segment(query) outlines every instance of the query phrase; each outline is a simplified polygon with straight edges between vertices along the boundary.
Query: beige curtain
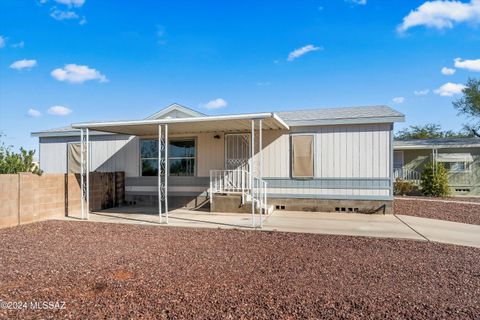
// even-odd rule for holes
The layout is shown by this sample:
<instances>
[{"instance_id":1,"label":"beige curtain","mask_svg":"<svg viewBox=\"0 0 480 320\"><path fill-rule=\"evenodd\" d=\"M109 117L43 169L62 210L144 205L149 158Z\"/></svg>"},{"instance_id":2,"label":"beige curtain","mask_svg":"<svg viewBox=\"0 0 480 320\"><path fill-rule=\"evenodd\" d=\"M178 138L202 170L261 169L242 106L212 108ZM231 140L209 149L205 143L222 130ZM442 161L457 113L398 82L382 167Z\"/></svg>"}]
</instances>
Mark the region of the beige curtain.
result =
<instances>
[{"instance_id":1,"label":"beige curtain","mask_svg":"<svg viewBox=\"0 0 480 320\"><path fill-rule=\"evenodd\" d=\"M313 157L314 139L313 135L292 135L292 148L293 152L292 157L292 177L305 178L309 177L313 177L314 173L314 164Z\"/></svg>"},{"instance_id":2,"label":"beige curtain","mask_svg":"<svg viewBox=\"0 0 480 320\"><path fill-rule=\"evenodd\" d=\"M80 159L81 161L80 143L69 143L68 146L68 164L67 162L68 168L68 173L80 173L81 169L80 165L81 163Z\"/></svg>"}]
</instances>

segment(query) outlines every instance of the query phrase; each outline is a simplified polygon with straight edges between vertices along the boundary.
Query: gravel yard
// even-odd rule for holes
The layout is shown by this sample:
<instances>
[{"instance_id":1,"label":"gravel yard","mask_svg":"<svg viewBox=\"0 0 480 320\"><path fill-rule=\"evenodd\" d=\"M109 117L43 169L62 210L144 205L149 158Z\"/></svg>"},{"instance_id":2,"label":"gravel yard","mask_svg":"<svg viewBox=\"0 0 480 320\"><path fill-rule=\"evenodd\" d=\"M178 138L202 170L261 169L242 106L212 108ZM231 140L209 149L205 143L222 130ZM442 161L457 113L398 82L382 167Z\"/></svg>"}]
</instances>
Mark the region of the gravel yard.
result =
<instances>
[{"instance_id":1,"label":"gravel yard","mask_svg":"<svg viewBox=\"0 0 480 320\"><path fill-rule=\"evenodd\" d=\"M471 224L480 225L480 204L449 203L441 201L429 201L427 200L423 201L422 198L411 200L407 199L395 198L394 205L394 209L396 214L408 215L413 216L443 220Z\"/></svg>"},{"instance_id":2,"label":"gravel yard","mask_svg":"<svg viewBox=\"0 0 480 320\"><path fill-rule=\"evenodd\" d=\"M424 242L339 236L231 230L199 229L79 222L51 221L0 230L0 299L4 301L65 301L65 310L0 310L0 318L154 318L299 318L405 318L426 319L441 318L454 319L477 318L480 313L480 249Z\"/></svg>"}]
</instances>

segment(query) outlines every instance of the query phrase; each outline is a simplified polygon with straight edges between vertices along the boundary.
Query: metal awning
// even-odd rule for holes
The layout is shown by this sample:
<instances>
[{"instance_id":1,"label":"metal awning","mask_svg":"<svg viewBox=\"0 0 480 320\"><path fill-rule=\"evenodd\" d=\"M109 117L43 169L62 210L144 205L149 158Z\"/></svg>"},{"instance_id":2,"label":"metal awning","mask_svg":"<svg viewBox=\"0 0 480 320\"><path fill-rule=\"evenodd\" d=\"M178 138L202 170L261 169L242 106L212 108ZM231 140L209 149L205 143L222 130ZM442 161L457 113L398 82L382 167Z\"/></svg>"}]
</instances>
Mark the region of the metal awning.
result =
<instances>
[{"instance_id":1,"label":"metal awning","mask_svg":"<svg viewBox=\"0 0 480 320\"><path fill-rule=\"evenodd\" d=\"M143 120L117 121L109 122L96 122L72 124L72 127L78 129L88 129L105 132L121 134L141 136L150 135L157 135L159 125L168 125L170 134L183 133L220 132L232 132L247 131L251 129L251 120L262 120L264 130L284 129L288 130L289 126L275 113L257 113L255 114L229 115L221 116L212 116L185 118L174 118Z\"/></svg>"},{"instance_id":2,"label":"metal awning","mask_svg":"<svg viewBox=\"0 0 480 320\"><path fill-rule=\"evenodd\" d=\"M473 162L473 158L471 154L469 153L438 153L435 158L437 162Z\"/></svg>"}]
</instances>

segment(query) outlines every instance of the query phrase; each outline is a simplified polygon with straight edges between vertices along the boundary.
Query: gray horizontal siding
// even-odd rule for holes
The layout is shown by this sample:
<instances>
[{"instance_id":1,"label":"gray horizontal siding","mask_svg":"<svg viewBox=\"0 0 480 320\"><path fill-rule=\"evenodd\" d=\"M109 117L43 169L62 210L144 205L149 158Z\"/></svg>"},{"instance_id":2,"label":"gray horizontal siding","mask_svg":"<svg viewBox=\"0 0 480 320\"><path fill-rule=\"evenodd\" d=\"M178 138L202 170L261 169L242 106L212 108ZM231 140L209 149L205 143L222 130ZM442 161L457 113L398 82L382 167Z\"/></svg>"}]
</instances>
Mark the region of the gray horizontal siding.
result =
<instances>
[{"instance_id":1,"label":"gray horizontal siding","mask_svg":"<svg viewBox=\"0 0 480 320\"><path fill-rule=\"evenodd\" d=\"M305 189L372 189L381 190L390 188L390 178L317 178L300 180L302 179L276 178L266 178L268 188L282 188Z\"/></svg>"},{"instance_id":2,"label":"gray horizontal siding","mask_svg":"<svg viewBox=\"0 0 480 320\"><path fill-rule=\"evenodd\" d=\"M393 196L373 195L345 195L327 194L323 195L315 194L293 194L284 193L280 194L268 194L268 198L292 199L313 199L336 200L376 200L393 201Z\"/></svg>"},{"instance_id":3,"label":"gray horizontal siding","mask_svg":"<svg viewBox=\"0 0 480 320\"><path fill-rule=\"evenodd\" d=\"M300 179L278 178L266 178L268 188L283 188L306 189L389 189L390 185L390 178L318 178L302 180ZM172 176L168 178L168 186L181 186L204 187L208 187L210 182L209 177L182 177ZM157 186L158 182L158 177L126 177L125 182L126 186Z\"/></svg>"},{"instance_id":4,"label":"gray horizontal siding","mask_svg":"<svg viewBox=\"0 0 480 320\"><path fill-rule=\"evenodd\" d=\"M208 187L210 182L210 177L190 177L168 176L168 186L187 186L204 187ZM158 177L154 176L149 177L125 177L125 186L158 186Z\"/></svg>"}]
</instances>

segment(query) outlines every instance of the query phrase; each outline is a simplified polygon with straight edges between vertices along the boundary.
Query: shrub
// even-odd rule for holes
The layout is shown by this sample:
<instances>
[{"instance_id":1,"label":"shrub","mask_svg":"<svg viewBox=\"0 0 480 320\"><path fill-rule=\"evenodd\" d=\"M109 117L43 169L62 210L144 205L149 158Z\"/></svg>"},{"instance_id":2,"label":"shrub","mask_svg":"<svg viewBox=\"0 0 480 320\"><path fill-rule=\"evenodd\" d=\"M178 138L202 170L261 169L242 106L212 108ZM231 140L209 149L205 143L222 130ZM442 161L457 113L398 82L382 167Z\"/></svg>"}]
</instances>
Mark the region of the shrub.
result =
<instances>
[{"instance_id":1,"label":"shrub","mask_svg":"<svg viewBox=\"0 0 480 320\"><path fill-rule=\"evenodd\" d=\"M21 172L31 172L37 174L41 174L41 172L37 165L33 162L33 158L35 151L31 150L26 150L20 147L20 152L14 152L11 147L7 147L2 143L0 146L0 174L15 174ZM1 139L1 133L0 136Z\"/></svg>"},{"instance_id":2,"label":"shrub","mask_svg":"<svg viewBox=\"0 0 480 320\"><path fill-rule=\"evenodd\" d=\"M394 184L394 195L403 195L401 196L407 195L413 192L415 186L412 182L403 180L401 178L397 178Z\"/></svg>"},{"instance_id":3,"label":"shrub","mask_svg":"<svg viewBox=\"0 0 480 320\"><path fill-rule=\"evenodd\" d=\"M448 173L443 164L439 163L433 164L435 163L429 162L424 168L422 172L421 185L422 189L422 193L427 196L432 196L437 197L448 196L450 193L450 188L448 182Z\"/></svg>"}]
</instances>

